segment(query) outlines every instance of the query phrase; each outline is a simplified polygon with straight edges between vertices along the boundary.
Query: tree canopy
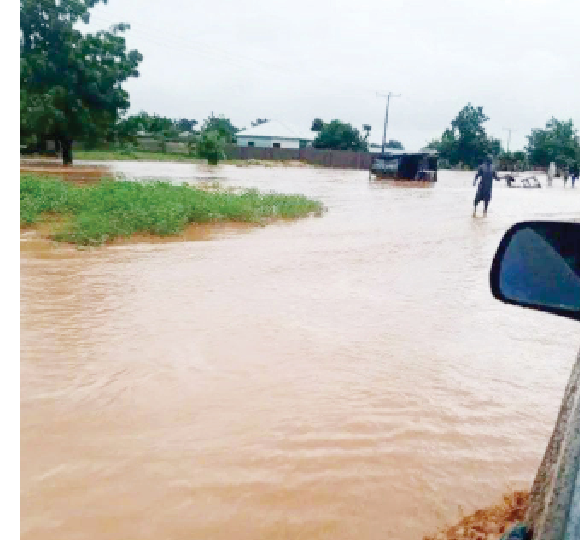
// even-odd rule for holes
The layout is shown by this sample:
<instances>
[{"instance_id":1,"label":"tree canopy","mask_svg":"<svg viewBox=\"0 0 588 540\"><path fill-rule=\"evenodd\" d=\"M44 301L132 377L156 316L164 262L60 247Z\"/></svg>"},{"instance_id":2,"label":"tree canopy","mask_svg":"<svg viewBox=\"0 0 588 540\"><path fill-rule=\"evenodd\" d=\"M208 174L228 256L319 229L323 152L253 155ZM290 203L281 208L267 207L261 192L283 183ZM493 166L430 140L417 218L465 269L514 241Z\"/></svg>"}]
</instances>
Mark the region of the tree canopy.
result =
<instances>
[{"instance_id":1,"label":"tree canopy","mask_svg":"<svg viewBox=\"0 0 588 540\"><path fill-rule=\"evenodd\" d=\"M142 111L137 114L129 116L118 121L115 126L114 132L120 141L134 141L140 132L144 132L151 135L167 137L177 137L180 133L187 132L194 132L194 127L198 124L198 120L183 118L176 120L155 114L151 115L144 111Z\"/></svg>"},{"instance_id":2,"label":"tree canopy","mask_svg":"<svg viewBox=\"0 0 588 540\"><path fill-rule=\"evenodd\" d=\"M528 153L529 159L532 164L545 167L554 161L558 167L579 168L580 160L580 140L572 120L562 121L552 118L546 124L545 129L533 129L531 135L527 136L528 142L526 149Z\"/></svg>"},{"instance_id":3,"label":"tree canopy","mask_svg":"<svg viewBox=\"0 0 588 540\"><path fill-rule=\"evenodd\" d=\"M269 119L265 119L259 118L254 121L251 122L251 126L254 127L269 122Z\"/></svg>"},{"instance_id":4,"label":"tree canopy","mask_svg":"<svg viewBox=\"0 0 588 540\"><path fill-rule=\"evenodd\" d=\"M88 10L102 0L20 0L21 54L20 77L21 87L20 96L21 136L25 142L52 139L58 140L62 147L64 163L72 163L71 147L74 138L94 140L111 132L118 115L130 106L128 93L122 88L122 83L130 77L137 77L142 55L136 50L127 51L123 34L130 26L123 23L112 26L108 31L100 31L95 34L83 34L73 26L79 21L88 23L90 15Z\"/></svg>"},{"instance_id":5,"label":"tree canopy","mask_svg":"<svg viewBox=\"0 0 588 540\"><path fill-rule=\"evenodd\" d=\"M184 132L188 131L189 132L193 131L195 127L198 123L198 121L194 119L181 118L175 122L175 124L177 128L180 132Z\"/></svg>"},{"instance_id":6,"label":"tree canopy","mask_svg":"<svg viewBox=\"0 0 588 540\"><path fill-rule=\"evenodd\" d=\"M321 128L322 130L324 124L323 120L319 118L315 118L312 123L311 130L312 131L321 131Z\"/></svg>"},{"instance_id":7,"label":"tree canopy","mask_svg":"<svg viewBox=\"0 0 588 540\"><path fill-rule=\"evenodd\" d=\"M360 132L349 123L344 123L339 120L334 120L329 123L323 125L318 135L313 142L313 146L317 148L341 150L364 151L368 151L368 144L365 137L362 137Z\"/></svg>"},{"instance_id":8,"label":"tree canopy","mask_svg":"<svg viewBox=\"0 0 588 540\"><path fill-rule=\"evenodd\" d=\"M212 114L203 122L202 133L212 131L217 132L220 137L224 139L228 143L235 143L236 141L235 134L239 131L238 128L233 125L229 119L221 115L217 117Z\"/></svg>"},{"instance_id":9,"label":"tree canopy","mask_svg":"<svg viewBox=\"0 0 588 540\"><path fill-rule=\"evenodd\" d=\"M448 160L450 164L454 165L460 162L474 168L489 154L498 155L501 150L500 141L487 135L483 125L489 118L483 112L483 107L475 107L468 103L451 122L451 127L445 130L440 138L431 142L428 147L437 150L440 158Z\"/></svg>"},{"instance_id":10,"label":"tree canopy","mask_svg":"<svg viewBox=\"0 0 588 540\"><path fill-rule=\"evenodd\" d=\"M404 150L404 147L401 142L391 139L386 142L385 147L386 148L402 150Z\"/></svg>"}]
</instances>

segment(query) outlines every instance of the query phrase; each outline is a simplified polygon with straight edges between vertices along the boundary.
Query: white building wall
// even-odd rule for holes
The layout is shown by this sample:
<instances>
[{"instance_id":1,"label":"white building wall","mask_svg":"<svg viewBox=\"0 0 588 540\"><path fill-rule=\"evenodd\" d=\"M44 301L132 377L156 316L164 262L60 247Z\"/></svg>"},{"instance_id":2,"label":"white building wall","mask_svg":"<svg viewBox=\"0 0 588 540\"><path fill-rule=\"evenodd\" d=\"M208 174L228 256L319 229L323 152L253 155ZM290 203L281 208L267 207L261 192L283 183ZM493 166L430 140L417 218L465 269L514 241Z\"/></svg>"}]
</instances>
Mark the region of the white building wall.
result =
<instances>
[{"instance_id":1,"label":"white building wall","mask_svg":"<svg viewBox=\"0 0 588 540\"><path fill-rule=\"evenodd\" d=\"M269 148L273 147L274 143L278 143L281 148L285 148L296 149L300 148L300 139L289 139L265 137L241 137L237 136L237 145L247 147L251 141L253 142L255 147L265 148Z\"/></svg>"}]
</instances>

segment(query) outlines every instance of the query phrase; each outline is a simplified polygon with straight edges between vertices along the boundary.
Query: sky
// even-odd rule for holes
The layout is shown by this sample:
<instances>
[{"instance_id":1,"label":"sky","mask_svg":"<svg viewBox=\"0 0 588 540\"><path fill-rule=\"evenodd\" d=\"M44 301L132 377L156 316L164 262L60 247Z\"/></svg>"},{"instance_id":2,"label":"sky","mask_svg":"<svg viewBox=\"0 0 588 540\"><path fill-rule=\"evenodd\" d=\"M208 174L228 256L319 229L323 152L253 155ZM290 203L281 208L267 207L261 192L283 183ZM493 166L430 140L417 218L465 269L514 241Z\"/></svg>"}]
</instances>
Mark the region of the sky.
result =
<instances>
[{"instance_id":1,"label":"sky","mask_svg":"<svg viewBox=\"0 0 588 540\"><path fill-rule=\"evenodd\" d=\"M228 117L239 128L247 128L256 117L278 120L308 131L314 118L345 121L360 129L364 123L372 126L370 142L381 143L388 91L400 96L391 98L387 137L401 141L407 150L417 150L441 135L465 104L481 106L489 119L485 126L488 134L501 140L506 148L511 129L510 150L523 150L532 128L543 128L550 118L570 119L580 128L580 0L383 0L295 1L186 0L111 0L92 9L90 24L80 29L93 32L122 21L132 25L126 33L127 47L139 50L144 58L139 67L140 77L124 83L130 95L132 114L142 110L163 116L203 120L212 113Z\"/></svg>"}]
</instances>

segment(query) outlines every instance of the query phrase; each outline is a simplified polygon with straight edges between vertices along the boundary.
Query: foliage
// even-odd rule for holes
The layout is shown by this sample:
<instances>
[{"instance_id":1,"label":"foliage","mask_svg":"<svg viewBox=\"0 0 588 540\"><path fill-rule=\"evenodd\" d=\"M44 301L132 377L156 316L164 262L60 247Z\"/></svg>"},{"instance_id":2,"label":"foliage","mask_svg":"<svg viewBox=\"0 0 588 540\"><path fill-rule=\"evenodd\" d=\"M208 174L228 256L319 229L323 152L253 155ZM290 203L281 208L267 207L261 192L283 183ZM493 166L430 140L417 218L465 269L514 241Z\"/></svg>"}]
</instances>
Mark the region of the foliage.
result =
<instances>
[{"instance_id":1,"label":"foliage","mask_svg":"<svg viewBox=\"0 0 588 540\"><path fill-rule=\"evenodd\" d=\"M239 130L233 125L229 119L221 115L217 117L212 114L204 121L201 132L217 132L219 136L223 138L226 143L236 143L235 135Z\"/></svg>"},{"instance_id":2,"label":"foliage","mask_svg":"<svg viewBox=\"0 0 588 540\"><path fill-rule=\"evenodd\" d=\"M359 131L350 124L342 122L338 120L334 120L327 124L325 123L313 143L314 148L320 148L340 150L367 151L368 147L367 141L361 135Z\"/></svg>"},{"instance_id":3,"label":"foliage","mask_svg":"<svg viewBox=\"0 0 588 540\"><path fill-rule=\"evenodd\" d=\"M404 150L404 147L401 142L391 139L385 144L385 148Z\"/></svg>"},{"instance_id":4,"label":"foliage","mask_svg":"<svg viewBox=\"0 0 588 540\"><path fill-rule=\"evenodd\" d=\"M125 237L140 232L164 236L180 234L188 223L232 221L262 223L268 219L300 217L323 212L322 204L300 195L262 194L255 190L248 190L242 193L200 190L187 186L175 186L166 182L139 183L105 180L94 186L77 187L64 181L30 175L21 175L21 226L41 221L48 213L62 215L65 219L62 229L54 234L53 239L84 245L98 245L118 237Z\"/></svg>"},{"instance_id":5,"label":"foliage","mask_svg":"<svg viewBox=\"0 0 588 540\"><path fill-rule=\"evenodd\" d=\"M165 136L177 136L180 131L175 122L170 118L160 116L156 114L151 116L146 111L142 111L137 114L129 116L120 120L115 127L115 133L120 141L134 141L140 132L144 132L150 134Z\"/></svg>"},{"instance_id":6,"label":"foliage","mask_svg":"<svg viewBox=\"0 0 588 540\"><path fill-rule=\"evenodd\" d=\"M226 158L224 148L227 140L217 131L208 130L202 132L197 143L197 152L198 156L207 160L209 164L216 165L221 160Z\"/></svg>"},{"instance_id":7,"label":"foliage","mask_svg":"<svg viewBox=\"0 0 588 540\"><path fill-rule=\"evenodd\" d=\"M192 132L198 123L198 121L194 119L181 118L175 122L176 128L181 132Z\"/></svg>"},{"instance_id":8,"label":"foliage","mask_svg":"<svg viewBox=\"0 0 588 540\"><path fill-rule=\"evenodd\" d=\"M311 130L312 131L321 131L324 125L324 124L323 120L319 118L315 118L312 123Z\"/></svg>"},{"instance_id":9,"label":"foliage","mask_svg":"<svg viewBox=\"0 0 588 540\"><path fill-rule=\"evenodd\" d=\"M120 142L128 141L135 142L137 137L141 132L158 137L169 137L173 138L177 137L184 132L193 132L194 127L198 124L198 120L184 118L177 120L155 114L151 115L144 111L142 111L137 114L129 116L118 121L114 129L114 132Z\"/></svg>"},{"instance_id":10,"label":"foliage","mask_svg":"<svg viewBox=\"0 0 588 540\"><path fill-rule=\"evenodd\" d=\"M76 158L80 160L87 160L106 161L121 160L154 161L182 161L193 162L197 161L194 155L190 155L185 153L155 152L144 150L138 150L134 148L130 149L120 149L116 148L111 150L82 150L76 151Z\"/></svg>"},{"instance_id":11,"label":"foliage","mask_svg":"<svg viewBox=\"0 0 588 540\"><path fill-rule=\"evenodd\" d=\"M475 168L488 154L498 155L501 150L500 140L489 137L486 133L483 124L489 119L483 112L483 107L475 107L468 103L458 114L451 123L451 127L445 130L440 139L433 140L427 147L437 151L440 158L447 159L453 166L461 162L471 168Z\"/></svg>"},{"instance_id":12,"label":"foliage","mask_svg":"<svg viewBox=\"0 0 588 540\"><path fill-rule=\"evenodd\" d=\"M499 157L499 165L501 170L512 170L519 169L519 170L528 168L528 161L526 153L521 151L517 151L513 152L503 152Z\"/></svg>"},{"instance_id":13,"label":"foliage","mask_svg":"<svg viewBox=\"0 0 588 540\"><path fill-rule=\"evenodd\" d=\"M580 139L571 119L567 121L560 121L553 118L546 123L546 129L533 129L531 135L527 136L528 142L526 149L528 153L529 159L532 165L547 167L551 162L555 162L558 167L566 167L579 169L580 159Z\"/></svg>"},{"instance_id":14,"label":"foliage","mask_svg":"<svg viewBox=\"0 0 588 540\"><path fill-rule=\"evenodd\" d=\"M101 136L108 136L119 113L129 107L128 93L122 88L122 83L130 77L138 77L137 68L143 56L135 50L127 51L124 37L120 35L129 28L128 24L118 24L105 31L94 34L83 34L73 27L78 21L89 22L88 10L101 0L20 0L20 26L21 32L20 55L20 91L21 135L24 142L52 139L58 140L62 146L64 163L72 163L71 151L73 139L97 140Z\"/></svg>"}]
</instances>

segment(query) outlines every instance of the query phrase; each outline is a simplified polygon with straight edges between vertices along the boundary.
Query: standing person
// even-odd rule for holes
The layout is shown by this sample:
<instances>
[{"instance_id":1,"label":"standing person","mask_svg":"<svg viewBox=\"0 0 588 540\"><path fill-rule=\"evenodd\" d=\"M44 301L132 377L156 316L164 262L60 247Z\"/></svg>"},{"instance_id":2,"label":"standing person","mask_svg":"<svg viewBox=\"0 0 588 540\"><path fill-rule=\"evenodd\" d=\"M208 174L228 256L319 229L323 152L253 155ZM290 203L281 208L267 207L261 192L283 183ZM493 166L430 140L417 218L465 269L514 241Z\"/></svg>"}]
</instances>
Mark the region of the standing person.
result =
<instances>
[{"instance_id":1,"label":"standing person","mask_svg":"<svg viewBox=\"0 0 588 540\"><path fill-rule=\"evenodd\" d=\"M486 217L488 205L491 199L492 189L492 183L493 179L500 180L493 166L493 159L492 155L488 155L484 163L479 168L474 179L473 184L475 186L478 178L481 178L474 201L473 217L476 217L476 209L479 202L484 202L483 216Z\"/></svg>"},{"instance_id":2,"label":"standing person","mask_svg":"<svg viewBox=\"0 0 588 540\"><path fill-rule=\"evenodd\" d=\"M575 183L579 175L579 169L577 166L573 166L571 170L571 183L573 189L575 184Z\"/></svg>"}]
</instances>

